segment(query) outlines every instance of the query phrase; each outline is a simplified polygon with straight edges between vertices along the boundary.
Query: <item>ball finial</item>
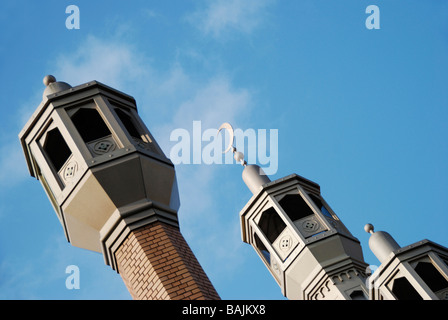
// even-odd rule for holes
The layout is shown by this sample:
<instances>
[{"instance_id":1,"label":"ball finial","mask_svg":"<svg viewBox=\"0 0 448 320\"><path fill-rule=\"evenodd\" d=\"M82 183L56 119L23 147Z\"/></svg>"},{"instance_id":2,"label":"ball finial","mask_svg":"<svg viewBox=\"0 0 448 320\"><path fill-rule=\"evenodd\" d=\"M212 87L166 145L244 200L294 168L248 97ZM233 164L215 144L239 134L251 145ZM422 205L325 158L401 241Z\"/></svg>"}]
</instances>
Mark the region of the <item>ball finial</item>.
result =
<instances>
[{"instance_id":1,"label":"ball finial","mask_svg":"<svg viewBox=\"0 0 448 320\"><path fill-rule=\"evenodd\" d=\"M374 232L374 226L371 224L369 223L365 225L364 228L365 232L373 234Z\"/></svg>"},{"instance_id":2,"label":"ball finial","mask_svg":"<svg viewBox=\"0 0 448 320\"><path fill-rule=\"evenodd\" d=\"M244 159L244 154L242 152L236 151L234 153L234 158L235 160L243 165L247 164L246 163Z\"/></svg>"},{"instance_id":3,"label":"ball finial","mask_svg":"<svg viewBox=\"0 0 448 320\"><path fill-rule=\"evenodd\" d=\"M43 83L46 85L44 86L48 86L51 83L56 82L56 78L52 75L48 75L43 78Z\"/></svg>"}]
</instances>

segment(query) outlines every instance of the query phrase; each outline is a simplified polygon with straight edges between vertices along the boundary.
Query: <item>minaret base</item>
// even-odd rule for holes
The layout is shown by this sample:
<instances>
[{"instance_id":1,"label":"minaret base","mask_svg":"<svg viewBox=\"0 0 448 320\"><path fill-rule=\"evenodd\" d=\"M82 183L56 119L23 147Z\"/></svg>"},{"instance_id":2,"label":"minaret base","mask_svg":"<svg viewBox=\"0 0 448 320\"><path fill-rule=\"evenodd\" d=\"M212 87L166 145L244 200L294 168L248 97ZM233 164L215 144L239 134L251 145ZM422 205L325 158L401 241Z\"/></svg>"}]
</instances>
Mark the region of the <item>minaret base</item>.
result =
<instances>
[{"instance_id":1,"label":"minaret base","mask_svg":"<svg viewBox=\"0 0 448 320\"><path fill-rule=\"evenodd\" d=\"M138 300L220 300L219 296L177 227L161 222L155 222L134 230L130 233L115 253L118 270L133 299Z\"/></svg>"}]
</instances>

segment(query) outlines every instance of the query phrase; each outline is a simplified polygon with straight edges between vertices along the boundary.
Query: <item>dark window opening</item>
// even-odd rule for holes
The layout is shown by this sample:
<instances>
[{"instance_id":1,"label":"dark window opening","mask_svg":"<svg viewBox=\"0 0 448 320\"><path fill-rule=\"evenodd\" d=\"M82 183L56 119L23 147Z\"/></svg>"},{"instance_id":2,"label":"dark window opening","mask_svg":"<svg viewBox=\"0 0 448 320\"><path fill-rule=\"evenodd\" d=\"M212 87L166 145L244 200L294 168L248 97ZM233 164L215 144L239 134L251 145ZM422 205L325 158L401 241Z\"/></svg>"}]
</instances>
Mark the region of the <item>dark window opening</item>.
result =
<instances>
[{"instance_id":1,"label":"dark window opening","mask_svg":"<svg viewBox=\"0 0 448 320\"><path fill-rule=\"evenodd\" d=\"M324 215L333 219L335 218L332 215L323 203L321 199L313 194L308 194L316 206L319 208L323 215Z\"/></svg>"},{"instance_id":2,"label":"dark window opening","mask_svg":"<svg viewBox=\"0 0 448 320\"><path fill-rule=\"evenodd\" d=\"M258 224L259 227L271 244L272 244L284 229L285 229L286 225L280 217L275 209L271 207L262 213L260 220Z\"/></svg>"},{"instance_id":3,"label":"dark window opening","mask_svg":"<svg viewBox=\"0 0 448 320\"><path fill-rule=\"evenodd\" d=\"M96 109L80 108L71 118L73 123L84 141L87 143L91 141L99 139L112 134L106 124Z\"/></svg>"},{"instance_id":4,"label":"dark window opening","mask_svg":"<svg viewBox=\"0 0 448 320\"><path fill-rule=\"evenodd\" d=\"M314 213L312 210L302 197L298 194L288 194L283 197L279 202L279 203L285 212L293 222L300 219L310 215L313 215Z\"/></svg>"},{"instance_id":5,"label":"dark window opening","mask_svg":"<svg viewBox=\"0 0 448 320\"><path fill-rule=\"evenodd\" d=\"M362 293L364 292L360 290L356 290L354 291L350 294L350 298L353 300L367 300L367 299L364 293Z\"/></svg>"},{"instance_id":6,"label":"dark window opening","mask_svg":"<svg viewBox=\"0 0 448 320\"><path fill-rule=\"evenodd\" d=\"M428 262L418 262L415 268L415 270L417 273L433 292L436 292L446 288L448 288L448 282L445 278L435 267L432 263Z\"/></svg>"},{"instance_id":7,"label":"dark window opening","mask_svg":"<svg viewBox=\"0 0 448 320\"><path fill-rule=\"evenodd\" d=\"M44 143L43 148L49 160L57 172L59 171L70 156L72 152L65 141L60 132L59 129L56 128L51 130L47 134L46 139Z\"/></svg>"},{"instance_id":8,"label":"dark window opening","mask_svg":"<svg viewBox=\"0 0 448 320\"><path fill-rule=\"evenodd\" d=\"M416 290L412 285L405 277L401 277L394 280L392 290L392 292L398 300L423 300L422 298Z\"/></svg>"},{"instance_id":9,"label":"dark window opening","mask_svg":"<svg viewBox=\"0 0 448 320\"><path fill-rule=\"evenodd\" d=\"M270 254L266 247L256 233L254 235L255 244L258 249L268 264L270 264Z\"/></svg>"},{"instance_id":10,"label":"dark window opening","mask_svg":"<svg viewBox=\"0 0 448 320\"><path fill-rule=\"evenodd\" d=\"M115 111L126 129L131 136L138 139L141 139L141 135L138 130L133 121L130 115L120 109L115 109Z\"/></svg>"}]
</instances>

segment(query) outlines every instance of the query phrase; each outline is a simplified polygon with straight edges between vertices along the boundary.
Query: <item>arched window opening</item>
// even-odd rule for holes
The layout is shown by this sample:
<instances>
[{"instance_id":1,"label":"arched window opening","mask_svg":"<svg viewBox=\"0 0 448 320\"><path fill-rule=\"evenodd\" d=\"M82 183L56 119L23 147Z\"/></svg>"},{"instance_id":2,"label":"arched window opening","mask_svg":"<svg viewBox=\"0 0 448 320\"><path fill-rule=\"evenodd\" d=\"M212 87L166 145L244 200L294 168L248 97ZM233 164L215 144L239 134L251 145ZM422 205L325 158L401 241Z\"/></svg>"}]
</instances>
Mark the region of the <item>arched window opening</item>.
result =
<instances>
[{"instance_id":1,"label":"arched window opening","mask_svg":"<svg viewBox=\"0 0 448 320\"><path fill-rule=\"evenodd\" d=\"M96 109L86 108L81 108L71 117L72 121L85 143L87 143L107 136L112 134L103 119L99 113Z\"/></svg>"},{"instance_id":2,"label":"arched window opening","mask_svg":"<svg viewBox=\"0 0 448 320\"><path fill-rule=\"evenodd\" d=\"M128 132L131 136L138 139L142 139L140 133L131 116L122 110L116 107L115 111L117 115Z\"/></svg>"},{"instance_id":3,"label":"arched window opening","mask_svg":"<svg viewBox=\"0 0 448 320\"><path fill-rule=\"evenodd\" d=\"M308 194L309 196L317 207L319 208L323 215L328 217L334 219L334 218L322 201L320 198L313 194Z\"/></svg>"},{"instance_id":4,"label":"arched window opening","mask_svg":"<svg viewBox=\"0 0 448 320\"><path fill-rule=\"evenodd\" d=\"M432 263L428 262L418 262L415 268L415 270L417 273L433 292L436 292L448 288L448 282L445 278L435 267Z\"/></svg>"},{"instance_id":5,"label":"arched window opening","mask_svg":"<svg viewBox=\"0 0 448 320\"><path fill-rule=\"evenodd\" d=\"M269 241L272 244L284 229L285 229L286 225L280 217L275 209L272 207L262 213L261 217L259 221L258 226Z\"/></svg>"},{"instance_id":6,"label":"arched window opening","mask_svg":"<svg viewBox=\"0 0 448 320\"><path fill-rule=\"evenodd\" d=\"M50 162L53 166L56 171L59 171L63 166L70 156L72 152L71 151L64 139L58 128L54 128L48 132L44 143L43 148Z\"/></svg>"},{"instance_id":7,"label":"arched window opening","mask_svg":"<svg viewBox=\"0 0 448 320\"><path fill-rule=\"evenodd\" d=\"M422 298L416 290L408 280L408 279L404 277L400 277L400 278L395 279L393 283L392 292L398 300L423 300Z\"/></svg>"},{"instance_id":8,"label":"arched window opening","mask_svg":"<svg viewBox=\"0 0 448 320\"><path fill-rule=\"evenodd\" d=\"M299 194L286 194L279 202L279 203L285 212L293 222L315 213L313 211L310 207L305 201Z\"/></svg>"}]
</instances>

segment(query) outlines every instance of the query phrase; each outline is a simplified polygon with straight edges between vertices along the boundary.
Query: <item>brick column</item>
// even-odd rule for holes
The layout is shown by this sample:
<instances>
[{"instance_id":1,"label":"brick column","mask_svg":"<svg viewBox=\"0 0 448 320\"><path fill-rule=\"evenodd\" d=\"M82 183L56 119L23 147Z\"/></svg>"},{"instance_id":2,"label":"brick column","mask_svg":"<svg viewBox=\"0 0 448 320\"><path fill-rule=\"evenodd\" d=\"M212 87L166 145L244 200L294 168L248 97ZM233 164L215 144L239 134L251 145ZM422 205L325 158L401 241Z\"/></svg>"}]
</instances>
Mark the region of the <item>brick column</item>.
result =
<instances>
[{"instance_id":1,"label":"brick column","mask_svg":"<svg viewBox=\"0 0 448 320\"><path fill-rule=\"evenodd\" d=\"M115 253L118 269L133 299L138 300L220 300L219 296L177 227L160 222L156 222L132 231L130 233Z\"/></svg>"}]
</instances>

